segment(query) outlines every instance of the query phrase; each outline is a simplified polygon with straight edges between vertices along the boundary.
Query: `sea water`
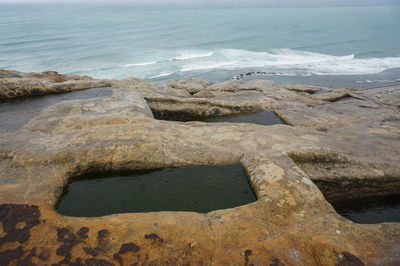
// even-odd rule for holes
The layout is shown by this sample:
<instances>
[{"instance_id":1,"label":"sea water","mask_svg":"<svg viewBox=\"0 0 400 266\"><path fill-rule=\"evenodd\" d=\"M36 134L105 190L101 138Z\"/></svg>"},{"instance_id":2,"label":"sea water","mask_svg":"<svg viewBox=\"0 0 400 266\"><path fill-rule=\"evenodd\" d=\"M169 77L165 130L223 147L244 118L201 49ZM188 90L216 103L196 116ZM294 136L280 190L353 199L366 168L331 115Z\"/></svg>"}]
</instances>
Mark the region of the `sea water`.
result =
<instances>
[{"instance_id":1,"label":"sea water","mask_svg":"<svg viewBox=\"0 0 400 266\"><path fill-rule=\"evenodd\" d=\"M103 7L95 6L85 7L30 5L4 5L0 6L0 68L29 72L51 70L72 74L87 75L97 78L121 79L131 77L156 81L177 78L201 77L216 81L235 79L268 79L282 83L302 83L335 87L368 87L400 83L400 6L368 7L299 8L220 9L152 10L137 9L133 6L115 7Z\"/></svg>"}]
</instances>

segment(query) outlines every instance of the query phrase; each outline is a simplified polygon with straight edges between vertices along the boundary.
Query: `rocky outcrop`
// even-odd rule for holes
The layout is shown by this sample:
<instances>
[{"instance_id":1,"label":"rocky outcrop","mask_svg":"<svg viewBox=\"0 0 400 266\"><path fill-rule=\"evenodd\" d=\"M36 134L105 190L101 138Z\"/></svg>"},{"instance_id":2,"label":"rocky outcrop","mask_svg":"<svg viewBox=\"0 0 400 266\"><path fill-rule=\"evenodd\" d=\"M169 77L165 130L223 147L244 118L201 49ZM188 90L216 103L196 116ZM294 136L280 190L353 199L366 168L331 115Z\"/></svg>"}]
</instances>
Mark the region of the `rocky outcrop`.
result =
<instances>
[{"instance_id":1,"label":"rocky outcrop","mask_svg":"<svg viewBox=\"0 0 400 266\"><path fill-rule=\"evenodd\" d=\"M96 80L89 77L83 77L75 75L61 75L54 71L49 71L41 73L31 73L27 74L13 71L0 70L0 100L5 100L54 93L60 93L78 90L110 86L112 82L105 80Z\"/></svg>"},{"instance_id":2,"label":"rocky outcrop","mask_svg":"<svg viewBox=\"0 0 400 266\"><path fill-rule=\"evenodd\" d=\"M360 197L367 192L371 194L397 193L400 187L400 116L397 101L400 96L400 87L359 91L344 89L339 93L357 97L344 101L334 100L339 94L325 88L306 88L276 84L265 81L236 81L219 84L197 79L154 83L131 79L112 82L114 92L112 96L60 103L47 108L19 129L1 132L0 138L0 264L24 264L128 265L132 264L175 265L226 265L396 265L400 263L400 223L387 223L371 225L356 224L338 215L326 199ZM205 214L182 212L130 213L91 218L62 216L56 213L55 206L64 187L74 177L91 170L147 169L193 165L238 163L243 165L258 199L253 203L235 208L215 211ZM190 120L200 117L245 113L273 109L288 125L263 126L250 124L187 122L156 120L153 115L163 113L166 120L175 115Z\"/></svg>"}]
</instances>

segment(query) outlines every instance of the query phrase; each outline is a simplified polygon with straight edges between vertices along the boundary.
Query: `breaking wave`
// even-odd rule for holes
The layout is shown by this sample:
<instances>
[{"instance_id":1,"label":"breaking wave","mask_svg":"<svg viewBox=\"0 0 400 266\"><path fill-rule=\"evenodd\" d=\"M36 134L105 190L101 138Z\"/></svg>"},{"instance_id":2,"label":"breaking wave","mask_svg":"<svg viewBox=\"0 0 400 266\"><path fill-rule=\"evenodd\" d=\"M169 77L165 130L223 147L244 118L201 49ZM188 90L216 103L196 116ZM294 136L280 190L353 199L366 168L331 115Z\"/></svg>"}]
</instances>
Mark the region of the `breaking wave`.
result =
<instances>
[{"instance_id":1,"label":"breaking wave","mask_svg":"<svg viewBox=\"0 0 400 266\"><path fill-rule=\"evenodd\" d=\"M179 50L167 49L157 50L147 55L139 54L138 58L127 58L125 64L99 64L91 63L85 66L81 64L79 68L72 73L92 76L98 78L113 78L120 79L133 76L142 79L150 79L177 78L200 75L220 70L231 72L233 79L240 79L252 75L279 76L342 75L376 74L392 68L400 68L400 57L389 57L359 58L354 54L340 56L288 49L278 49L267 51L253 51L237 49L191 50Z\"/></svg>"},{"instance_id":2,"label":"breaking wave","mask_svg":"<svg viewBox=\"0 0 400 266\"><path fill-rule=\"evenodd\" d=\"M163 73L149 77L149 79L154 79L162 77L170 76L170 75L174 74L173 72L169 72L167 73Z\"/></svg>"},{"instance_id":3,"label":"breaking wave","mask_svg":"<svg viewBox=\"0 0 400 266\"><path fill-rule=\"evenodd\" d=\"M152 65L157 63L156 61L153 61L149 62L145 62L139 63L127 64L123 65L123 67L127 67L138 66L143 66Z\"/></svg>"},{"instance_id":4,"label":"breaking wave","mask_svg":"<svg viewBox=\"0 0 400 266\"><path fill-rule=\"evenodd\" d=\"M396 68L400 67L400 57L368 58L358 58L353 54L342 56L337 56L303 51L299 51L288 49L282 49L272 50L268 52L259 52L235 49L221 49L215 51L212 57L207 58L207 60L200 60L182 65L181 71L185 72L203 70L221 69L230 70L249 68L261 69L268 71L275 71L289 75L344 75L373 74L381 72L387 69Z\"/></svg>"},{"instance_id":5,"label":"breaking wave","mask_svg":"<svg viewBox=\"0 0 400 266\"><path fill-rule=\"evenodd\" d=\"M198 58L210 57L211 56L215 53L213 52L200 52L184 51L186 52L182 52L181 55L178 56L174 58L168 60L186 60Z\"/></svg>"},{"instance_id":6,"label":"breaking wave","mask_svg":"<svg viewBox=\"0 0 400 266\"><path fill-rule=\"evenodd\" d=\"M212 56L215 52L205 51L191 51L187 50L189 51L183 51L176 53L177 55L162 59L154 61L143 62L127 64L122 65L122 67L131 67L146 66L153 65L159 63L163 63L173 61L183 60L182 61L186 60L190 60L199 58L203 58Z\"/></svg>"}]
</instances>

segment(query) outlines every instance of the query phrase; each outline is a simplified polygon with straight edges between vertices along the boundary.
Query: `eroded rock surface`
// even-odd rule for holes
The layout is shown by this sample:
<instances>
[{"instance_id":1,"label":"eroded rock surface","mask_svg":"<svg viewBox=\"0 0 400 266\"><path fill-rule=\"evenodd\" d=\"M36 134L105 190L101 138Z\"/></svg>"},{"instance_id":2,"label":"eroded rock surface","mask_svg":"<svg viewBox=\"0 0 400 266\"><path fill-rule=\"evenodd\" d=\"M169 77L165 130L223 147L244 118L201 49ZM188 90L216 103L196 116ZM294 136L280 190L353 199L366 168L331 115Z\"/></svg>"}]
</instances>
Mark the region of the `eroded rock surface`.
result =
<instances>
[{"instance_id":1,"label":"eroded rock surface","mask_svg":"<svg viewBox=\"0 0 400 266\"><path fill-rule=\"evenodd\" d=\"M49 71L41 73L24 73L13 71L0 70L0 100L12 99L54 93L52 94L85 89L111 86L111 82L107 80L96 80L90 77L74 75L61 75L54 71Z\"/></svg>"},{"instance_id":2,"label":"eroded rock surface","mask_svg":"<svg viewBox=\"0 0 400 266\"><path fill-rule=\"evenodd\" d=\"M265 81L234 81L217 84L198 79L154 83L131 79L119 81L110 81L113 88L113 96L59 103L49 107L18 129L2 131L0 137L0 264L77 265L124 265L139 264L204 265L398 265L400 261L400 223L386 223L371 225L356 224L338 215L326 199L358 197L366 194L397 194L400 187L400 116L398 103L400 87L365 90L342 89L338 92L326 88L280 85ZM55 206L64 187L71 178L91 170L147 169L193 165L223 164L241 162L248 173L258 201L244 206L202 214L185 212L164 212L117 214L94 218L65 217L56 213ZM263 126L250 124L187 122L156 120L153 114L170 117L192 118L252 112L274 110L288 125ZM10 78L21 78L3 76L1 82ZM354 97L345 101L340 101L344 97ZM26 75L14 72L9 75Z\"/></svg>"}]
</instances>

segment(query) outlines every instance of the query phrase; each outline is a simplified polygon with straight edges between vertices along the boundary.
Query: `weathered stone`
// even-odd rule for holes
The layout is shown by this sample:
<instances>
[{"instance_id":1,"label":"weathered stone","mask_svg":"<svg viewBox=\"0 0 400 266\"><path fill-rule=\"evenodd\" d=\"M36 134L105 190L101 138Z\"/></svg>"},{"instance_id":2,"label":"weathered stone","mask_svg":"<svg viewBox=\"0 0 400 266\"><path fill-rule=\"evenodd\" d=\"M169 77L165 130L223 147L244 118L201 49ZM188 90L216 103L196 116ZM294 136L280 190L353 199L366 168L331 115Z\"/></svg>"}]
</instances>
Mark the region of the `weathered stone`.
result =
<instances>
[{"instance_id":1,"label":"weathered stone","mask_svg":"<svg viewBox=\"0 0 400 266\"><path fill-rule=\"evenodd\" d=\"M74 75L61 75L56 72L49 71L41 73L34 73L26 74L10 71L1 70L0 75L0 100L4 100L25 97L43 95L43 94L58 93L84 89L110 86L112 82L105 80L97 80L87 77L82 77Z\"/></svg>"},{"instance_id":2,"label":"weathered stone","mask_svg":"<svg viewBox=\"0 0 400 266\"><path fill-rule=\"evenodd\" d=\"M333 102L337 101L348 96L350 96L349 94L351 90L352 89L335 89L337 90L332 90L326 91L322 93L314 94L312 97L312 98L324 101L328 101Z\"/></svg>"},{"instance_id":3,"label":"weathered stone","mask_svg":"<svg viewBox=\"0 0 400 266\"><path fill-rule=\"evenodd\" d=\"M243 82L238 80L228 80L230 81L220 82L222 83L217 83L207 88L207 90L224 91L230 92L234 92L237 89L243 84Z\"/></svg>"},{"instance_id":4,"label":"weathered stone","mask_svg":"<svg viewBox=\"0 0 400 266\"><path fill-rule=\"evenodd\" d=\"M196 93L192 96L194 97L197 98L210 98L215 97L215 94L211 91L200 91Z\"/></svg>"},{"instance_id":5,"label":"weathered stone","mask_svg":"<svg viewBox=\"0 0 400 266\"><path fill-rule=\"evenodd\" d=\"M382 104L390 106L395 106L400 109L400 85L396 85L394 86L387 86L380 88L365 89L357 91L353 91L351 95L355 97L358 97L370 100L376 104Z\"/></svg>"},{"instance_id":6,"label":"weathered stone","mask_svg":"<svg viewBox=\"0 0 400 266\"><path fill-rule=\"evenodd\" d=\"M282 86L289 90L295 91L298 92L304 92L312 94L317 92L325 90L329 90L330 89L319 87L307 85L293 84L286 84Z\"/></svg>"},{"instance_id":7,"label":"weathered stone","mask_svg":"<svg viewBox=\"0 0 400 266\"><path fill-rule=\"evenodd\" d=\"M112 96L61 103L48 107L21 128L0 132L0 257L2 263L22 263L78 265L127 265L136 264L171 265L222 265L229 264L260 265L376 265L399 264L400 223L390 223L368 225L356 224L341 217L326 200L337 197L343 198L373 194L395 193L400 187L400 118L396 88L389 92L348 90L360 99L356 101L332 101L339 95L333 91L310 94L305 91L290 90L284 86L263 81L242 82L244 90L228 91L229 95L210 98L197 98L185 93L168 93L168 87L193 93L207 91L211 84L197 80L154 83L131 79L120 81L110 81L115 92ZM203 214L187 212L163 212L118 214L93 218L60 216L54 209L65 186L73 177L92 170L148 169L197 165L237 163L243 163L258 200L248 205ZM272 109L290 125L210 124L199 122L176 122L155 120L153 115L164 112L165 116L211 116L252 112ZM26 79L15 76L29 75L12 72L6 79ZM375 103L375 108L361 107L363 100Z\"/></svg>"},{"instance_id":8,"label":"weathered stone","mask_svg":"<svg viewBox=\"0 0 400 266\"><path fill-rule=\"evenodd\" d=\"M206 90L208 91L200 91L194 94L193 97L196 98L205 98L222 97L231 96L232 94L231 92L225 91L210 91Z\"/></svg>"},{"instance_id":9,"label":"weathered stone","mask_svg":"<svg viewBox=\"0 0 400 266\"><path fill-rule=\"evenodd\" d=\"M247 90L262 91L264 87L265 88L274 87L275 83L271 81L265 80L251 80L241 84L238 88L238 90Z\"/></svg>"},{"instance_id":10,"label":"weathered stone","mask_svg":"<svg viewBox=\"0 0 400 266\"><path fill-rule=\"evenodd\" d=\"M168 85L173 88L186 90L187 91L192 95L200 91L213 84L213 82L204 79L194 78L189 78L191 79L183 80L171 80L167 82Z\"/></svg>"}]
</instances>

